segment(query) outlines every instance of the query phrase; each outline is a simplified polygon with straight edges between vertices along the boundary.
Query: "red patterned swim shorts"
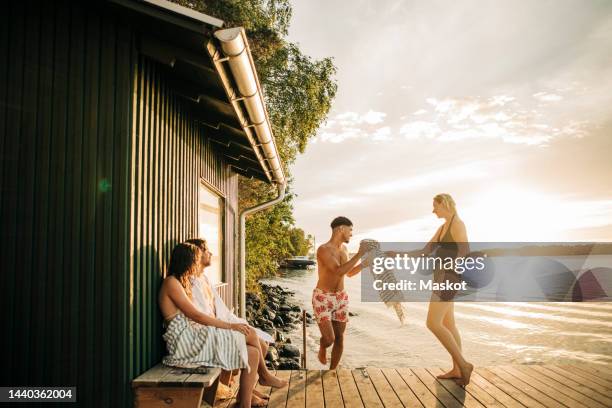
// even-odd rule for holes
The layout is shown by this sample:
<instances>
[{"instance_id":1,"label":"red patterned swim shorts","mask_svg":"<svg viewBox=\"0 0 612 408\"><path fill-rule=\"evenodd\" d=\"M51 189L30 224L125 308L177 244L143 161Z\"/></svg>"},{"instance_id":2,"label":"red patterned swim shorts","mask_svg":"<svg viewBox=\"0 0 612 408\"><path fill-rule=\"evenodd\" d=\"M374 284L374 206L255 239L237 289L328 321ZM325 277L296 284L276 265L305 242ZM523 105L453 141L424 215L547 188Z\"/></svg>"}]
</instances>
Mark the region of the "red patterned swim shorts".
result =
<instances>
[{"instance_id":1,"label":"red patterned swim shorts","mask_svg":"<svg viewBox=\"0 0 612 408\"><path fill-rule=\"evenodd\" d=\"M312 302L315 320L319 323L323 321L331 321L348 322L348 305L349 301L347 292L344 290L337 292L327 292L317 288L313 289Z\"/></svg>"}]
</instances>

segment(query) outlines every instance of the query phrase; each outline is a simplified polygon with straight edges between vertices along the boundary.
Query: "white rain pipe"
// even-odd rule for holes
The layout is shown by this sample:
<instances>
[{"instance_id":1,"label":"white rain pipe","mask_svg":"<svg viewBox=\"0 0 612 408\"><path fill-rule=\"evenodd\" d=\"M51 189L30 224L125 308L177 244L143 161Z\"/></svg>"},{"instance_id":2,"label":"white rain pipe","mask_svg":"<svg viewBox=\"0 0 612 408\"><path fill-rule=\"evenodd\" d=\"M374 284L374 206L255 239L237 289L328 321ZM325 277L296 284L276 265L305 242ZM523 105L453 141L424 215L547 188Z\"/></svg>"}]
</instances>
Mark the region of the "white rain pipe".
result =
<instances>
[{"instance_id":1,"label":"white rain pipe","mask_svg":"<svg viewBox=\"0 0 612 408\"><path fill-rule=\"evenodd\" d=\"M246 318L246 233L245 235L246 219L247 216L259 211L273 206L283 200L286 194L286 184L282 184L278 185L278 196L271 200L246 209L242 211L239 218L240 230L240 303L239 310L241 318Z\"/></svg>"},{"instance_id":2,"label":"white rain pipe","mask_svg":"<svg viewBox=\"0 0 612 408\"><path fill-rule=\"evenodd\" d=\"M228 64L236 83L240 97L244 102L249 119L247 130L254 129L259 146L267 163L267 168L272 174L272 180L279 185L285 182L285 178L272 132L255 68L248 46L243 28L237 27L215 31L214 35L220 42L223 53L228 59Z\"/></svg>"}]
</instances>

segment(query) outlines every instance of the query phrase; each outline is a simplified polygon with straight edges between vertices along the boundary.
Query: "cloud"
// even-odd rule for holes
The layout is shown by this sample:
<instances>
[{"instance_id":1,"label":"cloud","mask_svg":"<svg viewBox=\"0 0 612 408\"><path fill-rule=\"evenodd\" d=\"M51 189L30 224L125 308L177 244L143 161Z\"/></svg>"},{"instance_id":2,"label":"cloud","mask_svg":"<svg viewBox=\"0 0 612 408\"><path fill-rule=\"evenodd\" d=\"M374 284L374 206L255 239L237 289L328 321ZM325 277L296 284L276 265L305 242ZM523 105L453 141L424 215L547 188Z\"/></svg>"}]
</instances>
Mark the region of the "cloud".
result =
<instances>
[{"instance_id":1,"label":"cloud","mask_svg":"<svg viewBox=\"0 0 612 408\"><path fill-rule=\"evenodd\" d=\"M557 94L543 92L539 92L532 95L534 98L541 102L557 102L563 99L563 97Z\"/></svg>"},{"instance_id":2,"label":"cloud","mask_svg":"<svg viewBox=\"0 0 612 408\"><path fill-rule=\"evenodd\" d=\"M401 136L402 134L406 139L429 138L433 138L437 137L440 133L440 129L437 123L433 122L423 121L412 121L414 122L409 122L402 125L399 132Z\"/></svg>"},{"instance_id":3,"label":"cloud","mask_svg":"<svg viewBox=\"0 0 612 408\"><path fill-rule=\"evenodd\" d=\"M549 112L550 104L565 99L562 95L542 91L520 100L513 96L502 94L489 97L453 98L426 98L425 102L433 108L433 113L427 116L424 109L417 111L424 118L417 121L409 121L401 125L399 134L409 139L433 139L439 142L453 142L471 139L497 139L507 143L534 146L548 146L555 140L561 137L584 137L592 127L590 121L570 119L565 115L552 116ZM531 97L546 104L534 106ZM567 93L573 89L568 87Z\"/></svg>"},{"instance_id":4,"label":"cloud","mask_svg":"<svg viewBox=\"0 0 612 408\"><path fill-rule=\"evenodd\" d=\"M366 114L362 115L363 116L359 119L364 123L371 124L381 124L386 116L386 113L369 110Z\"/></svg>"},{"instance_id":5,"label":"cloud","mask_svg":"<svg viewBox=\"0 0 612 408\"><path fill-rule=\"evenodd\" d=\"M392 139L391 136L391 131L390 127L386 126L381 128L380 128L375 131L372 137L372 140L377 141L388 141Z\"/></svg>"},{"instance_id":6,"label":"cloud","mask_svg":"<svg viewBox=\"0 0 612 408\"><path fill-rule=\"evenodd\" d=\"M379 141L390 140L391 129L387 126L381 127L375 126L383 123L387 114L383 112L369 110L362 114L353 111L349 111L338 114L329 119L321 129L317 139L323 142L336 143L341 143L347 140L354 139L366 139L370 138L375 141Z\"/></svg>"}]
</instances>

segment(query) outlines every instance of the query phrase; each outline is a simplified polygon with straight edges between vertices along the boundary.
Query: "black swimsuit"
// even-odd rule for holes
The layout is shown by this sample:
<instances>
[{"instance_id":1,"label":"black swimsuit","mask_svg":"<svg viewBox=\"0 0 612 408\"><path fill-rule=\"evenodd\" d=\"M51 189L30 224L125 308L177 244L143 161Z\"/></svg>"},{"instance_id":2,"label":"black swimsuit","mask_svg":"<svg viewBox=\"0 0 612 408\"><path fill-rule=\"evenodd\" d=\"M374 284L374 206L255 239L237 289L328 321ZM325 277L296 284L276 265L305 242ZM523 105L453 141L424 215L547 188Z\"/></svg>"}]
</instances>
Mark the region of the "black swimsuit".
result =
<instances>
[{"instance_id":1,"label":"black swimsuit","mask_svg":"<svg viewBox=\"0 0 612 408\"><path fill-rule=\"evenodd\" d=\"M437 247L435 251L435 257L441 258L443 266L446 258L455 258L458 254L458 244L453 238L451 232L452 223L455 215L453 215L446 231L443 237L439 237L442 235L442 229L438 237ZM433 281L437 283L442 283L446 281L452 282L452 283L461 281L460 277L453 269L434 269ZM432 293L432 300L441 301L453 301L457 290L434 290Z\"/></svg>"}]
</instances>

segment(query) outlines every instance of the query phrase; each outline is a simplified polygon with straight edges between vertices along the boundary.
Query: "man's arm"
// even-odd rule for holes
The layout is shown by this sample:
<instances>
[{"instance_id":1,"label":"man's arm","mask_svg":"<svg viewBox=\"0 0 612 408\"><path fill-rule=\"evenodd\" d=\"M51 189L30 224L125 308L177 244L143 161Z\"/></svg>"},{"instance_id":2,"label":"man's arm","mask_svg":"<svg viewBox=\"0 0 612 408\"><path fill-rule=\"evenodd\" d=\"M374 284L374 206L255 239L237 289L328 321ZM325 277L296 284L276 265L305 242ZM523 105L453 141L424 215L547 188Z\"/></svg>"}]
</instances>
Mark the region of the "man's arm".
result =
<instances>
[{"instance_id":1,"label":"man's arm","mask_svg":"<svg viewBox=\"0 0 612 408\"><path fill-rule=\"evenodd\" d=\"M347 277L351 277L359 273L363 269L364 265L365 264L361 263L352 268L346 275Z\"/></svg>"},{"instance_id":2,"label":"man's arm","mask_svg":"<svg viewBox=\"0 0 612 408\"><path fill-rule=\"evenodd\" d=\"M328 248L321 246L317 251L317 257L318 263L322 264L323 267L333 273L339 275L343 275L348 273L356 264L360 259L363 254L363 250L361 246L358 252L344 264L340 264L340 262L335 258L333 256Z\"/></svg>"}]
</instances>

